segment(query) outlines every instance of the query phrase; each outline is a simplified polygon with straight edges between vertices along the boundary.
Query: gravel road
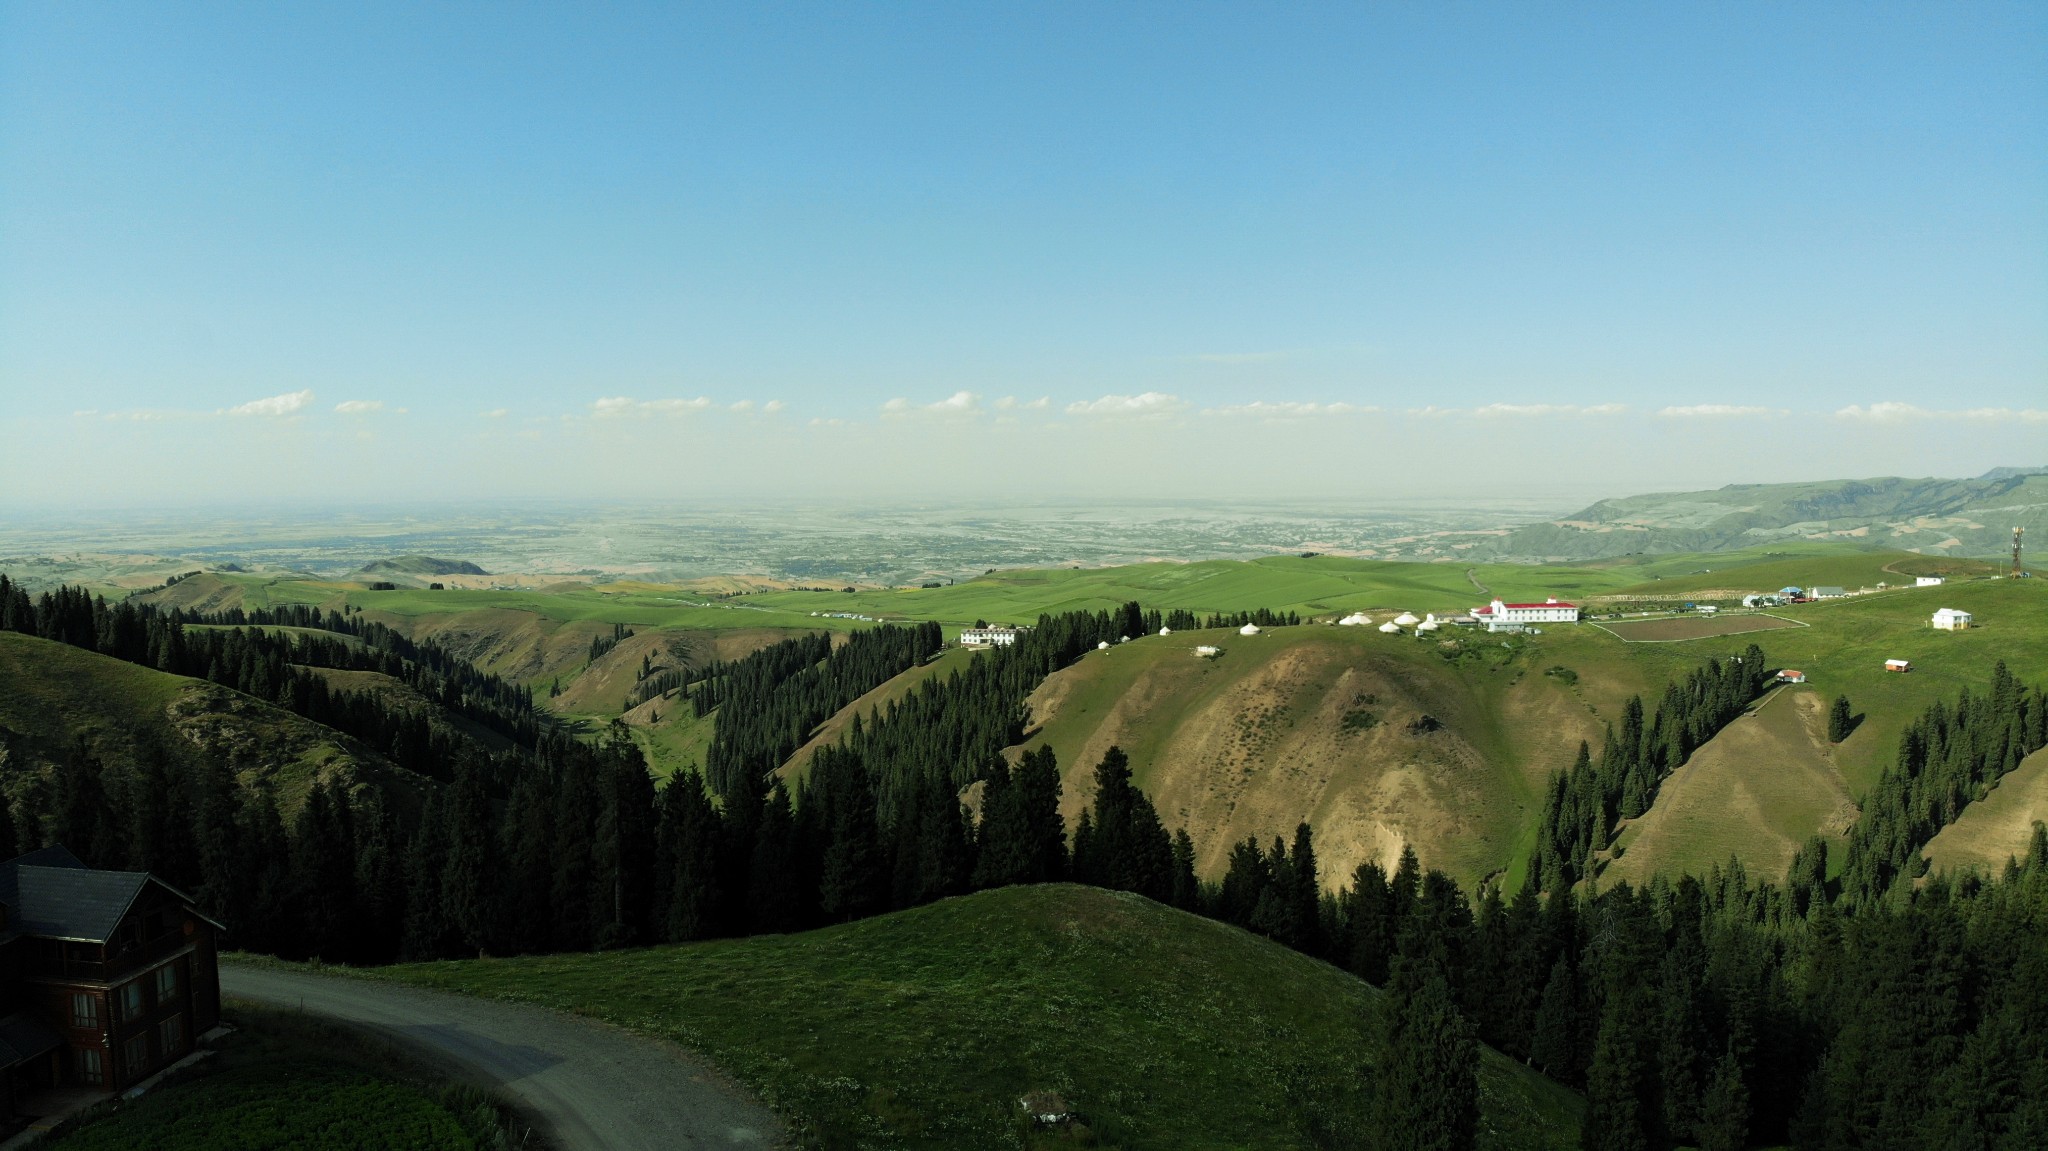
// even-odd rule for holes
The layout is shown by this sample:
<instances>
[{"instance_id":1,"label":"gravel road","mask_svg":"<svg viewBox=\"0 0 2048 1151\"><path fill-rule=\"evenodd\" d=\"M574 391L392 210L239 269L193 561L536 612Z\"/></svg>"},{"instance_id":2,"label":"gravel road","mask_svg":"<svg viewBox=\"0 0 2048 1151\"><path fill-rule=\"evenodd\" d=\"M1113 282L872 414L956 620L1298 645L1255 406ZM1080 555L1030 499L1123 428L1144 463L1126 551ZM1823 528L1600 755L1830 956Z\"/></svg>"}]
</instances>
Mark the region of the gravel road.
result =
<instances>
[{"instance_id":1,"label":"gravel road","mask_svg":"<svg viewBox=\"0 0 2048 1151\"><path fill-rule=\"evenodd\" d=\"M562 1151L665 1151L696 1148L756 1148L780 1144L781 1128L770 1112L673 1047L593 1021L530 1006L439 993L380 982L223 964L219 974L224 995L269 1005L294 1008L372 1030L407 1045L470 1080L497 1088L534 1120Z\"/></svg>"}]
</instances>

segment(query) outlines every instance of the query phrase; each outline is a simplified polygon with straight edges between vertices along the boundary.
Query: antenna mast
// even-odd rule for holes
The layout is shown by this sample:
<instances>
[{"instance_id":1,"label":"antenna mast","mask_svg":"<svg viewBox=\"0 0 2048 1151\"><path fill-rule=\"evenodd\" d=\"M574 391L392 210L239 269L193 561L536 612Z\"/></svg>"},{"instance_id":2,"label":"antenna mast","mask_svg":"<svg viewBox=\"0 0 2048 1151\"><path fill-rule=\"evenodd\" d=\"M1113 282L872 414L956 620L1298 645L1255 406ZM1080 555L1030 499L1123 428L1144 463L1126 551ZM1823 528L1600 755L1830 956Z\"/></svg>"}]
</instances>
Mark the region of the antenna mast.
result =
<instances>
[{"instance_id":1,"label":"antenna mast","mask_svg":"<svg viewBox=\"0 0 2048 1151\"><path fill-rule=\"evenodd\" d=\"M2024 577L2021 562L2023 529L2016 526L2013 530L2012 545L2012 566L2009 578L2018 579Z\"/></svg>"}]
</instances>

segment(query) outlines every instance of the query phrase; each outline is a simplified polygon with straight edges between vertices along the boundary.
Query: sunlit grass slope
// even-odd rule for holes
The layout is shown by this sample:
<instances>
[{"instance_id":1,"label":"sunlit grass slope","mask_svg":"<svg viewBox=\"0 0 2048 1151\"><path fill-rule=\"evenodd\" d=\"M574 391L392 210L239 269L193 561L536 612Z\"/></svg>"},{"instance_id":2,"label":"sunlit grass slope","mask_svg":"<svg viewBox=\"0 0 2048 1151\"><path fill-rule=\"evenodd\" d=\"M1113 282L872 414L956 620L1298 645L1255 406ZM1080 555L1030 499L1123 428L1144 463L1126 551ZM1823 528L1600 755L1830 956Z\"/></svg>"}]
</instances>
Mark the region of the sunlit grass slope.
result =
<instances>
[{"instance_id":1,"label":"sunlit grass slope","mask_svg":"<svg viewBox=\"0 0 2048 1151\"><path fill-rule=\"evenodd\" d=\"M2000 875L2009 861L2028 857L2034 823L2048 821L2048 749L2029 756L2019 768L2002 778L1988 796L1969 805L1956 821L1938 833L1923 852L1932 872L1974 871L1986 875Z\"/></svg>"},{"instance_id":2,"label":"sunlit grass slope","mask_svg":"<svg viewBox=\"0 0 2048 1151\"><path fill-rule=\"evenodd\" d=\"M804 1138L826 1147L956 1148L1072 1145L1072 1132L1031 1131L1019 1118L1018 1100L1029 1091L1054 1090L1082 1116L1097 1146L1132 1148L1288 1148L1308 1146L1311 1117L1355 1108L1382 1053L1370 1037L1379 994L1347 974L1242 931L1130 896L1062 884L988 892L813 933L599 954L450 962L385 968L374 975L432 987L526 1001L586 1014L697 1049L762 1094ZM1576 1141L1577 1096L1489 1051L1482 1065L1483 1146L1507 1149L1570 1146Z\"/></svg>"}]
</instances>

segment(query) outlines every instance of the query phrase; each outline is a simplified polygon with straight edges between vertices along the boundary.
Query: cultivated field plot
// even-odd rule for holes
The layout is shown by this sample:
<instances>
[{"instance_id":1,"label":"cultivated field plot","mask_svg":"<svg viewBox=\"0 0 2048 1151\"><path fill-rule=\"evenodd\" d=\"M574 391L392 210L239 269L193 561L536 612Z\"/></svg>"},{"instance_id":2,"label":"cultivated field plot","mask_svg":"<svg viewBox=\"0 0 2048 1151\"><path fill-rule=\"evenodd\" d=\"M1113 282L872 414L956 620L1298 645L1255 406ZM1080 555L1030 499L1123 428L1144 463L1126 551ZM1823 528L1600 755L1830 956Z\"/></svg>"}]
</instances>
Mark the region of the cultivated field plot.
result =
<instances>
[{"instance_id":1,"label":"cultivated field plot","mask_svg":"<svg viewBox=\"0 0 2048 1151\"><path fill-rule=\"evenodd\" d=\"M1601 628L1628 642L1673 642L1809 626L1800 622L1767 615L1742 615L1738 616L1690 616L1596 624Z\"/></svg>"}]
</instances>

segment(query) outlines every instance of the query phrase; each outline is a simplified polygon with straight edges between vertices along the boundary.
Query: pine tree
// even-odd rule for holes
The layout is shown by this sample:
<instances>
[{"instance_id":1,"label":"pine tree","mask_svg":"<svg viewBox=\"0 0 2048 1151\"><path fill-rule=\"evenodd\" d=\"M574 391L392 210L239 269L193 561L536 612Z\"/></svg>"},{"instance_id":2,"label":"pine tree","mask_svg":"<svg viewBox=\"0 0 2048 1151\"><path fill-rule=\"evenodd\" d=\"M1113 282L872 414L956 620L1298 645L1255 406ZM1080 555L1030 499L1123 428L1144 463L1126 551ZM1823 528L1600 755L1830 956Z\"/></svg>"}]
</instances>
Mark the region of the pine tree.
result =
<instances>
[{"instance_id":1,"label":"pine tree","mask_svg":"<svg viewBox=\"0 0 2048 1151\"><path fill-rule=\"evenodd\" d=\"M1597 1033L1586 1088L1587 1107L1581 1133L1582 1146L1588 1151L1646 1151L1651 1146L1644 1112L1650 1106L1639 1044L1619 995L1609 1002Z\"/></svg>"},{"instance_id":2,"label":"pine tree","mask_svg":"<svg viewBox=\"0 0 2048 1151\"><path fill-rule=\"evenodd\" d=\"M1850 704L1845 695L1838 694L1834 699L1830 708L1828 723L1828 737L1831 743L1839 743L1846 739L1853 729L1854 723Z\"/></svg>"},{"instance_id":3,"label":"pine tree","mask_svg":"<svg viewBox=\"0 0 2048 1151\"><path fill-rule=\"evenodd\" d=\"M1408 960L1399 960L1384 1010L1382 1065L1372 1085L1373 1127L1383 1147L1393 1151L1462 1151L1476 1146L1479 1113L1478 1046L1469 1023L1458 1012L1447 984L1436 970L1424 969L1419 976L1410 973Z\"/></svg>"},{"instance_id":4,"label":"pine tree","mask_svg":"<svg viewBox=\"0 0 2048 1151\"><path fill-rule=\"evenodd\" d=\"M1577 1023L1576 1008L1578 993L1568 961L1561 957L1554 962L1542 993L1535 1017L1530 1047L1531 1062L1553 1078L1570 1083L1575 1076L1579 1062L1576 1050Z\"/></svg>"},{"instance_id":5,"label":"pine tree","mask_svg":"<svg viewBox=\"0 0 2048 1151\"><path fill-rule=\"evenodd\" d=\"M663 911L664 939L679 942L708 938L720 933L723 917L718 867L721 832L718 814L711 804L701 776L693 770L674 773L663 791L664 835L669 844L671 873Z\"/></svg>"},{"instance_id":6,"label":"pine tree","mask_svg":"<svg viewBox=\"0 0 2048 1151\"><path fill-rule=\"evenodd\" d=\"M1172 905L1180 909L1197 913L1201 911L1201 888L1195 872L1195 846L1184 827L1176 830L1173 842L1173 880Z\"/></svg>"},{"instance_id":7,"label":"pine tree","mask_svg":"<svg viewBox=\"0 0 2048 1151\"><path fill-rule=\"evenodd\" d=\"M467 756L457 764L445 811L447 844L441 886L447 924L466 953L485 954L498 944L498 884L500 877L495 829L482 763Z\"/></svg>"},{"instance_id":8,"label":"pine tree","mask_svg":"<svg viewBox=\"0 0 2048 1151\"><path fill-rule=\"evenodd\" d=\"M53 838L90 867L117 868L126 855L120 823L114 816L105 785L101 762L81 734L66 762L59 768Z\"/></svg>"},{"instance_id":9,"label":"pine tree","mask_svg":"<svg viewBox=\"0 0 2048 1151\"><path fill-rule=\"evenodd\" d=\"M794 821L790 797L781 780L776 781L763 807L749 877L747 907L750 929L757 933L785 933L804 927L804 902L796 863ZM828 914L840 910L828 905Z\"/></svg>"},{"instance_id":10,"label":"pine tree","mask_svg":"<svg viewBox=\"0 0 2048 1151\"><path fill-rule=\"evenodd\" d=\"M1724 1053L1717 1063L1702 1101L1701 1114L1697 1128L1697 1141L1701 1151L1742 1151L1749 1141L1750 1101L1741 1066L1731 1050Z\"/></svg>"}]
</instances>

